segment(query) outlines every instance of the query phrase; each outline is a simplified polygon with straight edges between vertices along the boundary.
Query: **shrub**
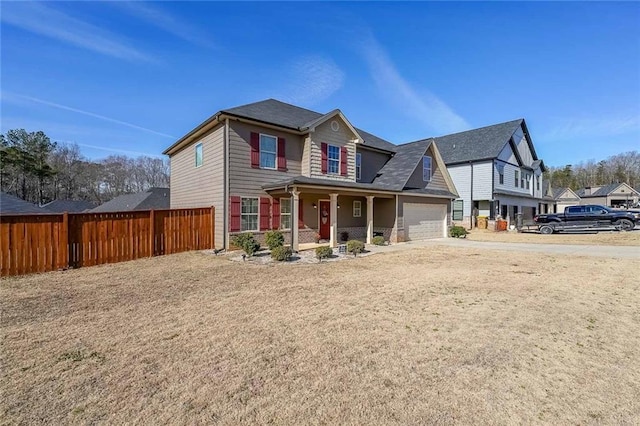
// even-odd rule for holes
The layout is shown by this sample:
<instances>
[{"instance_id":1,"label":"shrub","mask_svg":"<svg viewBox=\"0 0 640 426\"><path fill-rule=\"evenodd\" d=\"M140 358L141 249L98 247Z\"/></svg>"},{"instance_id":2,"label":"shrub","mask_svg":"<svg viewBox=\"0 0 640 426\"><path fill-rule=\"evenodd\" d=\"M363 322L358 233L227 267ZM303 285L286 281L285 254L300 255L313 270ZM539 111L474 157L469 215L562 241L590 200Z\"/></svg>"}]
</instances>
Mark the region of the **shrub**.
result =
<instances>
[{"instance_id":1,"label":"shrub","mask_svg":"<svg viewBox=\"0 0 640 426\"><path fill-rule=\"evenodd\" d=\"M355 257L358 253L362 253L364 251L365 247L364 243L360 241L356 240L351 240L347 242L347 252L352 253L353 253Z\"/></svg>"},{"instance_id":2,"label":"shrub","mask_svg":"<svg viewBox=\"0 0 640 426\"><path fill-rule=\"evenodd\" d=\"M260 245L254 238L252 233L244 233L236 235L232 238L232 244L242 249L248 256L252 256L254 253L260 249Z\"/></svg>"},{"instance_id":3,"label":"shrub","mask_svg":"<svg viewBox=\"0 0 640 426\"><path fill-rule=\"evenodd\" d=\"M467 230L464 227L460 226L452 226L450 229L449 234L451 237L458 238L465 238L467 234Z\"/></svg>"},{"instance_id":4,"label":"shrub","mask_svg":"<svg viewBox=\"0 0 640 426\"><path fill-rule=\"evenodd\" d=\"M343 231L340 233L341 239L341 241L348 241L349 237L349 233L347 231Z\"/></svg>"},{"instance_id":5,"label":"shrub","mask_svg":"<svg viewBox=\"0 0 640 426\"><path fill-rule=\"evenodd\" d=\"M372 242L374 245L378 245L378 246L386 244L383 236L375 236L374 238L373 236Z\"/></svg>"},{"instance_id":6,"label":"shrub","mask_svg":"<svg viewBox=\"0 0 640 426\"><path fill-rule=\"evenodd\" d=\"M323 261L321 260L324 259L331 257L333 255L333 251L331 247L327 246L320 246L322 247L318 247L315 249L316 259L317 257L319 261Z\"/></svg>"},{"instance_id":7,"label":"shrub","mask_svg":"<svg viewBox=\"0 0 640 426\"><path fill-rule=\"evenodd\" d=\"M269 231L265 233L265 242L268 248L272 250L277 247L280 247L284 245L284 236L281 231L273 230L274 231Z\"/></svg>"},{"instance_id":8,"label":"shrub","mask_svg":"<svg viewBox=\"0 0 640 426\"><path fill-rule=\"evenodd\" d=\"M278 261L287 261L291 258L292 254L292 251L290 247L278 246L271 249L271 258Z\"/></svg>"}]
</instances>

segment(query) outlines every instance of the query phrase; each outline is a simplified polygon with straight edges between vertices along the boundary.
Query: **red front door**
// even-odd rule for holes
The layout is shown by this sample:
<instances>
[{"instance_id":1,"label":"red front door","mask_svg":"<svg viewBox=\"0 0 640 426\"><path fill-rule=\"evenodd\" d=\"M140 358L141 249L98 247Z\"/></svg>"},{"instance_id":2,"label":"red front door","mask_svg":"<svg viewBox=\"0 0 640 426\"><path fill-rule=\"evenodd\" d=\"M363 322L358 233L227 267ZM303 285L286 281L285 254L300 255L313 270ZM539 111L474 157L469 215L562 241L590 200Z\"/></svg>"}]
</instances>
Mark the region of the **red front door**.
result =
<instances>
[{"instance_id":1,"label":"red front door","mask_svg":"<svg viewBox=\"0 0 640 426\"><path fill-rule=\"evenodd\" d=\"M330 222L331 224L330 215L330 201L319 201L319 234L322 239L330 239Z\"/></svg>"}]
</instances>

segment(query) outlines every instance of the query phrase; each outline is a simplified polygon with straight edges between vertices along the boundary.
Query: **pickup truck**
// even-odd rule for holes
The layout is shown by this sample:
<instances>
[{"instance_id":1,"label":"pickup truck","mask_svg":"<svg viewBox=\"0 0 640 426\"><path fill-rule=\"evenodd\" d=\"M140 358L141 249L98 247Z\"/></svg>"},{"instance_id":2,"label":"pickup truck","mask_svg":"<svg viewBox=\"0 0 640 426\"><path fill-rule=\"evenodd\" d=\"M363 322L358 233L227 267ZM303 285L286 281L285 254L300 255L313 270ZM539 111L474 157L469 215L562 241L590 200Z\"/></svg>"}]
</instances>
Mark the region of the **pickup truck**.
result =
<instances>
[{"instance_id":1,"label":"pickup truck","mask_svg":"<svg viewBox=\"0 0 640 426\"><path fill-rule=\"evenodd\" d=\"M583 205L579 206L571 206L566 208L564 213L550 214L542 214L534 216L534 221L538 226L538 230L543 234L550 234L557 231L566 230L576 230L604 228L614 228L625 231L633 230L636 224L640 222L640 212L614 209L599 205Z\"/></svg>"}]
</instances>

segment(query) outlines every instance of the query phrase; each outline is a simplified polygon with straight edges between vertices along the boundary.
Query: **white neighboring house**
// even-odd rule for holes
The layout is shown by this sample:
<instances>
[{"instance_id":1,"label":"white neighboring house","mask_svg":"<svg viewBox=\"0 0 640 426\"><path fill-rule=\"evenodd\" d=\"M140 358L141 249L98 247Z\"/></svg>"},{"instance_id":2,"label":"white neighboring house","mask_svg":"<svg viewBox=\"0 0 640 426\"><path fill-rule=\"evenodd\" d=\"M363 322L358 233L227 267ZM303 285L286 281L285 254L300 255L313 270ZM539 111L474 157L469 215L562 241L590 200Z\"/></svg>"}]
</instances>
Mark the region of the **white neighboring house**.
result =
<instances>
[{"instance_id":1,"label":"white neighboring house","mask_svg":"<svg viewBox=\"0 0 640 426\"><path fill-rule=\"evenodd\" d=\"M538 158L524 119L512 121L445 136L434 138L460 197L453 202L452 219L464 226L470 227L474 208L477 209L478 215L494 219L498 216L513 221L517 213L522 213L525 220L531 220L533 216L543 210L544 196L542 177L545 167L542 160Z\"/></svg>"}]
</instances>

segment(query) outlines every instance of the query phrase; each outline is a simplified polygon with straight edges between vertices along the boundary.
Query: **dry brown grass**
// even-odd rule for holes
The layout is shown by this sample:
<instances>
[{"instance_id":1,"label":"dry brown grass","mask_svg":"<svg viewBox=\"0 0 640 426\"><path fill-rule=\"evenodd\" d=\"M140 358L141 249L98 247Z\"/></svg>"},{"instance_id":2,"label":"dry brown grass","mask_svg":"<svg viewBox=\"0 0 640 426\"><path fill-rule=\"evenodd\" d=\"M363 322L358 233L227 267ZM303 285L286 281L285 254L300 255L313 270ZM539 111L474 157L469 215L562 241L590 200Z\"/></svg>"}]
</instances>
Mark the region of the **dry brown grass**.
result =
<instances>
[{"instance_id":1,"label":"dry brown grass","mask_svg":"<svg viewBox=\"0 0 640 426\"><path fill-rule=\"evenodd\" d=\"M183 424L218 423L473 424L542 423L565 424L638 424L640 417L640 285L637 279L640 262L595 258L573 258L440 247L432 247L326 264L288 265L245 265L201 253L188 253L119 264L1 280L2 351L0 419L7 424L126 423Z\"/></svg>"},{"instance_id":2,"label":"dry brown grass","mask_svg":"<svg viewBox=\"0 0 640 426\"><path fill-rule=\"evenodd\" d=\"M466 236L471 240L478 241L524 243L547 244L566 244L589 245L640 246L640 230L636 230L628 232L610 231L595 233L557 233L549 235L543 235L532 232L496 232L485 230L475 229Z\"/></svg>"}]
</instances>

